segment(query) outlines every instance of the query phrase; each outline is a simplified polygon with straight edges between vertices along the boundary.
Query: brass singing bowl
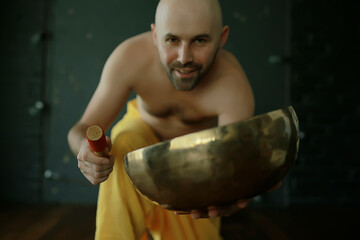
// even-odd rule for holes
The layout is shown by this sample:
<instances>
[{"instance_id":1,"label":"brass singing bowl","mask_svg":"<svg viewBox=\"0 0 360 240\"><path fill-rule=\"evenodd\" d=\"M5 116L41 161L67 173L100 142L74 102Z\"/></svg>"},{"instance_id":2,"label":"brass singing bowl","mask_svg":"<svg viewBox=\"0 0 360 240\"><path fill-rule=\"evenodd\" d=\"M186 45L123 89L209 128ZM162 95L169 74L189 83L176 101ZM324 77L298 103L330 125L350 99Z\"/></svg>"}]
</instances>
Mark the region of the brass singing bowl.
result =
<instances>
[{"instance_id":1,"label":"brass singing bowl","mask_svg":"<svg viewBox=\"0 0 360 240\"><path fill-rule=\"evenodd\" d=\"M211 206L219 206L233 203L240 199L251 198L265 192L275 185L284 178L296 159L299 146L299 130L298 119L292 106L226 125L189 134L130 152L124 158L125 169L132 183L139 192L152 201L170 210L182 210L201 209Z\"/></svg>"}]
</instances>

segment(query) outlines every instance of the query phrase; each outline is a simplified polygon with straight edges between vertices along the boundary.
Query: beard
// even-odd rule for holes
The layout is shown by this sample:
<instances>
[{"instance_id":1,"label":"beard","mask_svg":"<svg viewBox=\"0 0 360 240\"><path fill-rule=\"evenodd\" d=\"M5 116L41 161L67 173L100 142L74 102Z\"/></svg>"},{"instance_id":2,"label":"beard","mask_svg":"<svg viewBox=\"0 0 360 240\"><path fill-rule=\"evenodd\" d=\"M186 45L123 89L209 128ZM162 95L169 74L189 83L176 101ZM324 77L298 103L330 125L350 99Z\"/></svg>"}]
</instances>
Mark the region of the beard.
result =
<instances>
[{"instance_id":1,"label":"beard","mask_svg":"<svg viewBox=\"0 0 360 240\"><path fill-rule=\"evenodd\" d=\"M202 72L203 66L200 64L195 63L191 62L185 64L181 64L181 63L177 61L175 62L170 64L167 69L167 74L172 84L177 90L184 91L189 91L193 89L199 82L203 77L204 74Z\"/></svg>"},{"instance_id":2,"label":"beard","mask_svg":"<svg viewBox=\"0 0 360 240\"><path fill-rule=\"evenodd\" d=\"M171 63L167 66L162 64L164 69L170 80L175 89L181 91L190 91L194 89L210 70L214 62L217 55L218 49L217 49L214 55L208 65L204 68L202 64L197 63L193 62L190 62L183 64L178 61Z\"/></svg>"}]
</instances>

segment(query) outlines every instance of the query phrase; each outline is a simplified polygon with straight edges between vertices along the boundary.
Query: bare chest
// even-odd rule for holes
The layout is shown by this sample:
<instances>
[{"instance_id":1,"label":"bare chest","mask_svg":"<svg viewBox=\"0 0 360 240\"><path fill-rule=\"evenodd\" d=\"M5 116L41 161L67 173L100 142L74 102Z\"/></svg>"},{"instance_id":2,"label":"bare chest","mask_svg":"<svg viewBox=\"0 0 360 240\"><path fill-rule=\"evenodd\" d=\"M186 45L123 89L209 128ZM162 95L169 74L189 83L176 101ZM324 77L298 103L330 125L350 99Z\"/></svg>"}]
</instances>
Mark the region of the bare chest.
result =
<instances>
[{"instance_id":1,"label":"bare chest","mask_svg":"<svg viewBox=\"0 0 360 240\"><path fill-rule=\"evenodd\" d=\"M196 105L180 102L169 102L165 99L162 101L156 102L150 102L150 104L141 101L141 106L145 112L154 117L159 119L176 118L184 124L193 124L199 122L208 117L206 113Z\"/></svg>"},{"instance_id":2,"label":"bare chest","mask_svg":"<svg viewBox=\"0 0 360 240\"><path fill-rule=\"evenodd\" d=\"M169 139L193 132L213 127L217 125L217 116L209 111L197 101L191 102L184 100L179 100L156 97L148 101L146 101L140 97L138 97L138 106L140 114L144 121L147 122L162 139Z\"/></svg>"}]
</instances>

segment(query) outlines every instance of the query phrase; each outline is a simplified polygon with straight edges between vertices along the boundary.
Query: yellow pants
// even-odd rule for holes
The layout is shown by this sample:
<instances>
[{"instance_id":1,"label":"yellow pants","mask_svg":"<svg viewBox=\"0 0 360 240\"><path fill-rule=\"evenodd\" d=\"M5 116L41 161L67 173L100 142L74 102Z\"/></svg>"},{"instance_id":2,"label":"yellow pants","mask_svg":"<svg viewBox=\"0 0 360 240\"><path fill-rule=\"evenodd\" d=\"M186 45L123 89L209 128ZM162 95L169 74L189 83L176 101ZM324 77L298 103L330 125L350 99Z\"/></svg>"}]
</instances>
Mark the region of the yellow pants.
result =
<instances>
[{"instance_id":1,"label":"yellow pants","mask_svg":"<svg viewBox=\"0 0 360 240\"><path fill-rule=\"evenodd\" d=\"M96 239L100 240L105 239L113 239L130 240L147 239L147 231L151 234L154 240L214 240L221 239L219 231L220 229L220 218L205 219L193 220L190 215L184 215L178 216L174 215L173 211L169 211L158 206L147 200L134 189L126 174L123 164L123 156L127 153L136 149L157 143L159 140L149 126L142 121L138 112L135 99L127 104L127 113L123 119L114 126L111 132L111 137L113 145L112 149L112 153L115 157L115 162L113 170L108 179L100 185L97 210L96 227Z\"/></svg>"}]
</instances>

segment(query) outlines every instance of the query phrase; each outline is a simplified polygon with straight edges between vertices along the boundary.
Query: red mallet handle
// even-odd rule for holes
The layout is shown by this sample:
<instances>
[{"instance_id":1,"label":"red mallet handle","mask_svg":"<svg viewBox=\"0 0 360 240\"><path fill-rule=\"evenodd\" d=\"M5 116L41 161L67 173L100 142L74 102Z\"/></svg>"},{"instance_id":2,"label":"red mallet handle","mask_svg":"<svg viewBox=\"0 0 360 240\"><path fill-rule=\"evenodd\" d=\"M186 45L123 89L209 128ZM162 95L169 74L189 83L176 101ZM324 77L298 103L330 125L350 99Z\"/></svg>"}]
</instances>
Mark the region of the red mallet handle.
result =
<instances>
[{"instance_id":1,"label":"red mallet handle","mask_svg":"<svg viewBox=\"0 0 360 240\"><path fill-rule=\"evenodd\" d=\"M86 132L86 137L88 141L91 148L97 156L103 157L107 157L110 156L109 152L107 148L107 144L103 129L100 127L96 125L89 127Z\"/></svg>"}]
</instances>

